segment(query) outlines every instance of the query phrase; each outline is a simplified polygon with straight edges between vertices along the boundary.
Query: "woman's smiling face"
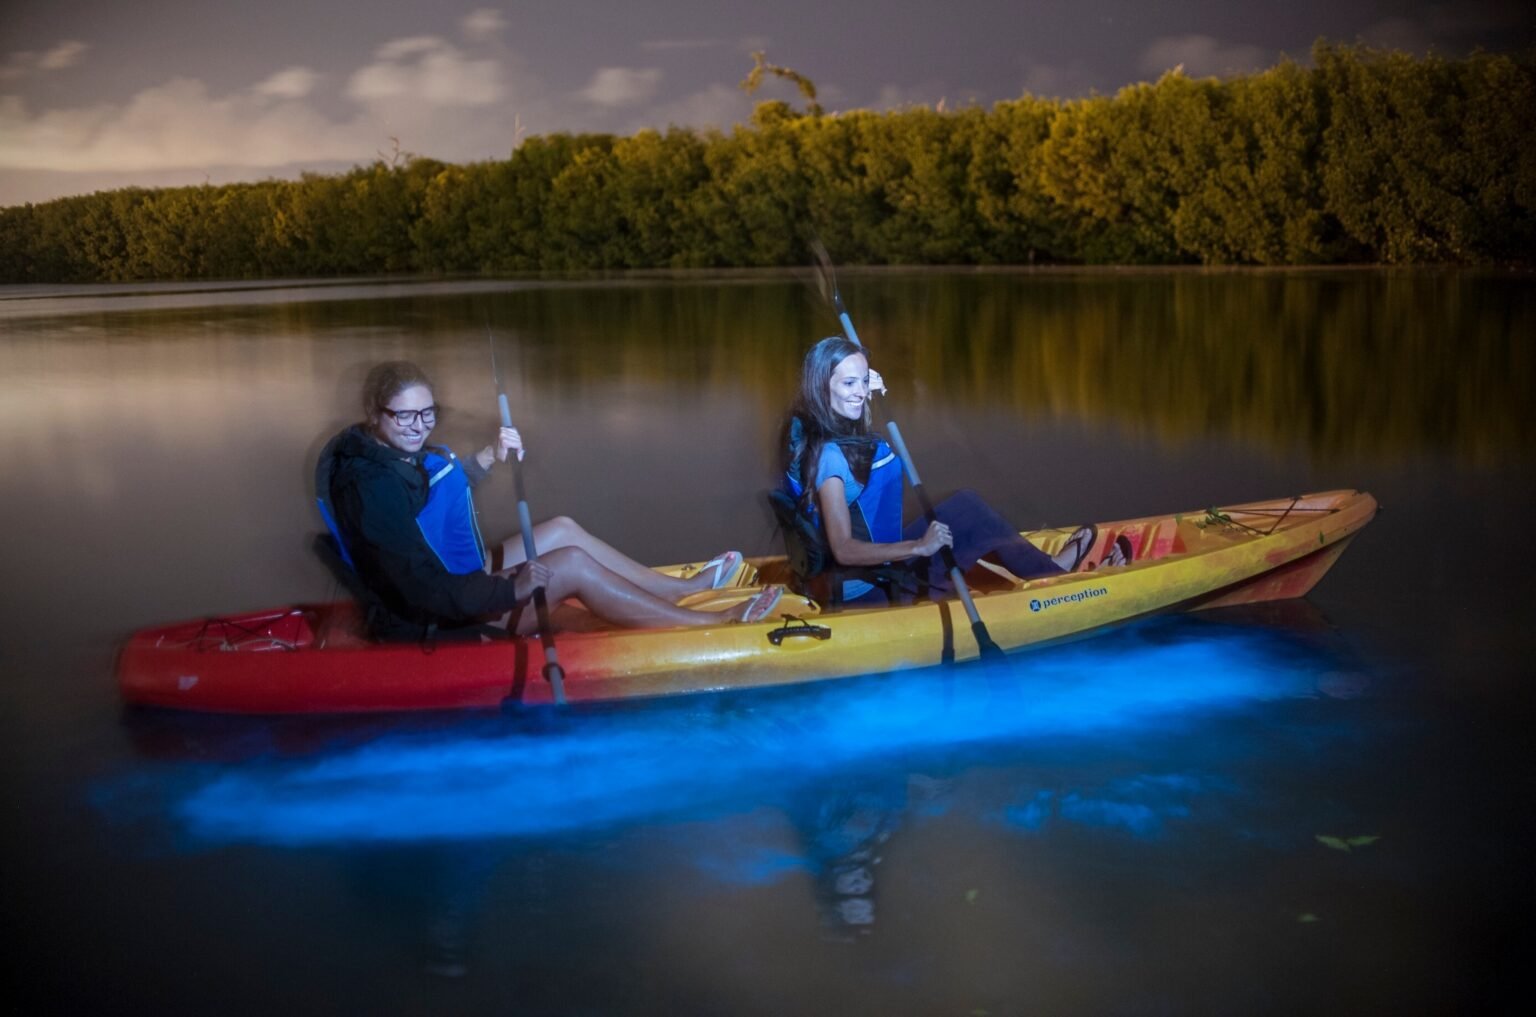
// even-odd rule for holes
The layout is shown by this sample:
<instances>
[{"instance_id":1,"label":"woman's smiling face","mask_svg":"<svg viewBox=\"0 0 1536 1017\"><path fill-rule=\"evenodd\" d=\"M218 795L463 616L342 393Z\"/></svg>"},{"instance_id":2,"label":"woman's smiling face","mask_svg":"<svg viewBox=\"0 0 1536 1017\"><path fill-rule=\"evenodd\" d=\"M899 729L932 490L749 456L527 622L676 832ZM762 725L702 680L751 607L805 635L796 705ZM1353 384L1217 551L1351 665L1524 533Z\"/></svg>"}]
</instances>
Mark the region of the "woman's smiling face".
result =
<instances>
[{"instance_id":1,"label":"woman's smiling face","mask_svg":"<svg viewBox=\"0 0 1536 1017\"><path fill-rule=\"evenodd\" d=\"M410 455L420 451L435 423L435 408L431 388L418 384L405 388L390 399L387 406L380 408L375 417L375 432L378 438L386 444ZM400 423L402 416L408 419L408 423Z\"/></svg>"},{"instance_id":2,"label":"woman's smiling face","mask_svg":"<svg viewBox=\"0 0 1536 1017\"><path fill-rule=\"evenodd\" d=\"M841 360L834 370L829 383L830 407L835 414L853 420L862 419L869 394L869 371L867 359L863 354L853 353Z\"/></svg>"}]
</instances>

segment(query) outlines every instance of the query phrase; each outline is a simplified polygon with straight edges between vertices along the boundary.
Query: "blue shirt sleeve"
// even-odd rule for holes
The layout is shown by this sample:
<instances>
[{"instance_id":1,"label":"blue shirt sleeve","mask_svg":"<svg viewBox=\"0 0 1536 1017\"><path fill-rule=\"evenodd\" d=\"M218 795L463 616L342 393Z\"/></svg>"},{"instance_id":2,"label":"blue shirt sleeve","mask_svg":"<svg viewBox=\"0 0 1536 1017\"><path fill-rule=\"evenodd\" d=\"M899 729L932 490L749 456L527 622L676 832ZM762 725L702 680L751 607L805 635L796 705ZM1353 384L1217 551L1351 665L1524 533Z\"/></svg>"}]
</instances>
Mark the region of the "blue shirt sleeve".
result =
<instances>
[{"instance_id":1,"label":"blue shirt sleeve","mask_svg":"<svg viewBox=\"0 0 1536 1017\"><path fill-rule=\"evenodd\" d=\"M845 500L851 505L862 492L863 486L855 480L845 455L837 444L829 443L822 447L817 474L817 484L818 488L833 476L842 480L845 488Z\"/></svg>"}]
</instances>

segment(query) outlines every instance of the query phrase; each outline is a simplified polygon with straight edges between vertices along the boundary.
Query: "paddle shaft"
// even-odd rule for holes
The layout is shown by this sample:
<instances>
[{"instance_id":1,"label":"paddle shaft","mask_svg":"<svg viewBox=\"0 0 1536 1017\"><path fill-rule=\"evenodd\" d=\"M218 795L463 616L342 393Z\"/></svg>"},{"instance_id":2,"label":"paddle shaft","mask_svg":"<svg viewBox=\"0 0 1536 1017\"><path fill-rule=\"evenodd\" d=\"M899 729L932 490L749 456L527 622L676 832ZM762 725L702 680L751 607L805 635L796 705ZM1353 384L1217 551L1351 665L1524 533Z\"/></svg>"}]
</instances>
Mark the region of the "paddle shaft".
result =
<instances>
[{"instance_id":1,"label":"paddle shaft","mask_svg":"<svg viewBox=\"0 0 1536 1017\"><path fill-rule=\"evenodd\" d=\"M980 656L986 658L1002 656L1003 652L992 639L981 618L951 547L944 546L940 548L941 559L969 618ZM890 420L886 425L892 446L900 458L924 514L931 524L939 520L896 423Z\"/></svg>"},{"instance_id":2,"label":"paddle shaft","mask_svg":"<svg viewBox=\"0 0 1536 1017\"><path fill-rule=\"evenodd\" d=\"M559 661L544 588L540 586L534 589L532 597L536 613L538 631L545 658L543 674L551 687L554 701L558 706L566 703L564 691L564 673ZM512 467L520 530L526 559L529 565L536 561L537 555L530 512L526 496L522 462L515 452L507 457ZM513 427L506 392L498 391L498 403L503 427Z\"/></svg>"},{"instance_id":3,"label":"paddle shaft","mask_svg":"<svg viewBox=\"0 0 1536 1017\"><path fill-rule=\"evenodd\" d=\"M951 547L943 545L940 549L941 559L968 617L980 656L985 659L1001 658L1004 652L994 641L981 618ZM903 466L925 516L931 524L938 521L937 515L895 421L888 421L886 426L893 447L902 461ZM834 304L846 337L862 350L863 345L835 287L833 293Z\"/></svg>"}]
</instances>

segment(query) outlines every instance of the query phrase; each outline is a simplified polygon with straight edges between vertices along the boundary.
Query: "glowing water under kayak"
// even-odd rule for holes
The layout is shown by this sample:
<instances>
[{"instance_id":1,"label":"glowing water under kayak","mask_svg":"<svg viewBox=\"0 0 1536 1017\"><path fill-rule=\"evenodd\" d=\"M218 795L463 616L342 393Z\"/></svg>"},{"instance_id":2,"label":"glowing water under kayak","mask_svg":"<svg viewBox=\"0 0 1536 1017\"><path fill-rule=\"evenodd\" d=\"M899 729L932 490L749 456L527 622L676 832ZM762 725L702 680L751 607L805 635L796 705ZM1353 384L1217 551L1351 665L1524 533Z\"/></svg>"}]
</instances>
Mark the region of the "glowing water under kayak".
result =
<instances>
[{"instance_id":1,"label":"glowing water under kayak","mask_svg":"<svg viewBox=\"0 0 1536 1017\"><path fill-rule=\"evenodd\" d=\"M347 602L288 607L145 629L131 637L118 658L118 681L123 698L130 703L199 711L241 713L335 713L481 708L549 702L552 691L539 674L543 656L535 638L488 642L372 643L363 636L357 607ZM1300 597L1317 583L1378 508L1369 493L1340 490L1211 509L1098 524L1097 544L1086 560L1101 561L1109 542L1124 534L1134 550L1132 564L1023 581L984 563L969 574L979 613L997 644L1010 651L1080 636L1146 615ZM568 701L603 701L777 685L920 667L978 655L965 614L955 602L825 612L806 598L786 595L771 621L708 627L561 633L557 638ZM738 585L685 600L691 606L721 606L788 577L783 558L759 558L738 575ZM1075 526L1023 534L1050 554L1059 550Z\"/></svg>"}]
</instances>

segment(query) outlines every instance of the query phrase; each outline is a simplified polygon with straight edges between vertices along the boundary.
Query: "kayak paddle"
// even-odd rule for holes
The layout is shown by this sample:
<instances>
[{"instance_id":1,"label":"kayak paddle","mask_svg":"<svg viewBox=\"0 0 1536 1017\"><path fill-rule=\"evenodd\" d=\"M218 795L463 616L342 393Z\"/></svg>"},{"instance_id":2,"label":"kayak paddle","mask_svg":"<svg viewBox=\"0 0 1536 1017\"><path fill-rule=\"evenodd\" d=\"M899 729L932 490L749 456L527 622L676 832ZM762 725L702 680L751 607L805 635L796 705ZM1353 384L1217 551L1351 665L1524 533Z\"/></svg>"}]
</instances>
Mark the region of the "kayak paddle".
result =
<instances>
[{"instance_id":1,"label":"kayak paddle","mask_svg":"<svg viewBox=\"0 0 1536 1017\"><path fill-rule=\"evenodd\" d=\"M545 662L542 672L551 687L555 705L565 705L564 672L559 662L544 589L541 585L533 590L539 638L544 650ZM528 505L520 455L513 454L508 457L512 467L521 535L526 559L529 564L535 563L537 555L530 512ZM496 389L502 427L513 427L507 396L496 364L494 335L487 319L487 332L490 345L493 379Z\"/></svg>"},{"instance_id":2,"label":"kayak paddle","mask_svg":"<svg viewBox=\"0 0 1536 1017\"><path fill-rule=\"evenodd\" d=\"M951 548L945 545L939 549L943 563L967 614L981 659L1002 659L1004 653L991 637L979 613ZM830 302L838 316L845 336L858 347L864 348L838 291L834 269L827 251L819 238L813 238L809 244L818 266L818 283L824 298ZM932 523L938 521L937 515L895 421L888 421L886 426L893 448L899 456L925 516Z\"/></svg>"}]
</instances>

